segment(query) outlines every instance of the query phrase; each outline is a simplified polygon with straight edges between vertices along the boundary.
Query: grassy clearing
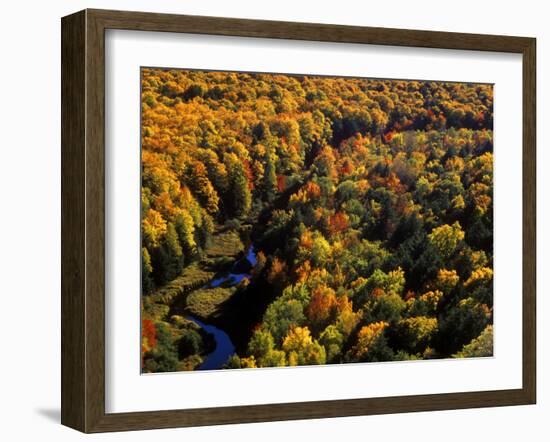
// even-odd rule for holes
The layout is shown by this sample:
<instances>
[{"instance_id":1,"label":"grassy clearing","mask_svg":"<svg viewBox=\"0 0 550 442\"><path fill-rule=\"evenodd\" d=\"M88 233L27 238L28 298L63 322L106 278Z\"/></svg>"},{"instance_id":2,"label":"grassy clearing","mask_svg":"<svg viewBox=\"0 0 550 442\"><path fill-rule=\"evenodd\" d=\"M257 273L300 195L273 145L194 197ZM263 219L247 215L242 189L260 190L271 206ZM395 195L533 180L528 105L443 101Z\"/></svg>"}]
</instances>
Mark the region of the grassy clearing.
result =
<instances>
[{"instance_id":1,"label":"grassy clearing","mask_svg":"<svg viewBox=\"0 0 550 442\"><path fill-rule=\"evenodd\" d=\"M157 290L151 297L154 302L167 305L171 304L174 299L180 295L184 295L195 289L204 285L215 276L215 271L205 268L201 262L195 262L186 267L178 277L163 287Z\"/></svg>"},{"instance_id":2,"label":"grassy clearing","mask_svg":"<svg viewBox=\"0 0 550 442\"><path fill-rule=\"evenodd\" d=\"M215 288L201 289L191 292L187 297L185 310L200 319L208 321L210 319L217 316L220 311L220 306L232 296L236 290L234 287L226 288L217 287Z\"/></svg>"},{"instance_id":3,"label":"grassy clearing","mask_svg":"<svg viewBox=\"0 0 550 442\"><path fill-rule=\"evenodd\" d=\"M213 237L205 252L208 258L233 257L244 250L244 246L237 232L233 231L226 231Z\"/></svg>"},{"instance_id":4,"label":"grassy clearing","mask_svg":"<svg viewBox=\"0 0 550 442\"><path fill-rule=\"evenodd\" d=\"M167 317L170 309L168 305L152 302L151 298L144 298L142 301L142 319L147 319L155 321L160 321Z\"/></svg>"}]
</instances>

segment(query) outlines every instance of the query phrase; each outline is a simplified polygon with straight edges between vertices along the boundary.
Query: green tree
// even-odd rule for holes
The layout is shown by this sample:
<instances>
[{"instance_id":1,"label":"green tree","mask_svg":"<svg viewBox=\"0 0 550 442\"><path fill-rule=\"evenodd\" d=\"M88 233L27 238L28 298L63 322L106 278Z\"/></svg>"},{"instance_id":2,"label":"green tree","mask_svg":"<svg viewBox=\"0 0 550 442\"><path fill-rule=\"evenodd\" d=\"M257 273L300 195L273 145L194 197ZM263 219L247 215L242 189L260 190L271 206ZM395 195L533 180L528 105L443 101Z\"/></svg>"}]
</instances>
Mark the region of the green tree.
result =
<instances>
[{"instance_id":1,"label":"green tree","mask_svg":"<svg viewBox=\"0 0 550 442\"><path fill-rule=\"evenodd\" d=\"M321 233L317 233L314 237L313 242L311 249L311 257L312 263L316 266L320 267L324 266L331 252L331 247L329 243L323 236Z\"/></svg>"},{"instance_id":2,"label":"green tree","mask_svg":"<svg viewBox=\"0 0 550 442\"><path fill-rule=\"evenodd\" d=\"M443 258L449 258L456 249L459 244L464 238L465 235L458 221L451 225L446 224L439 227L434 228L428 236L429 243L436 248Z\"/></svg>"},{"instance_id":3,"label":"green tree","mask_svg":"<svg viewBox=\"0 0 550 442\"><path fill-rule=\"evenodd\" d=\"M276 195L277 191L277 179L276 170L273 158L273 156L268 154L266 157L264 174L263 181L263 186L264 197L267 202L272 202Z\"/></svg>"},{"instance_id":4,"label":"green tree","mask_svg":"<svg viewBox=\"0 0 550 442\"><path fill-rule=\"evenodd\" d=\"M195 162L188 167L186 176L189 182L190 187L197 198L203 205L208 213L215 216L218 212L219 197L217 193L209 179L207 170L204 164L199 162Z\"/></svg>"},{"instance_id":5,"label":"green tree","mask_svg":"<svg viewBox=\"0 0 550 442\"><path fill-rule=\"evenodd\" d=\"M168 223L164 246L163 246L166 256L166 260L164 268L165 274L165 280L172 280L179 274L183 266L183 251L181 247L176 229L173 223Z\"/></svg>"},{"instance_id":6,"label":"green tree","mask_svg":"<svg viewBox=\"0 0 550 442\"><path fill-rule=\"evenodd\" d=\"M486 357L493 356L493 325L488 325L478 337L474 339L468 344L464 345L461 351L453 355L453 357L458 358L481 357Z\"/></svg>"},{"instance_id":7,"label":"green tree","mask_svg":"<svg viewBox=\"0 0 550 442\"><path fill-rule=\"evenodd\" d=\"M306 319L303 310L303 306L297 299L286 299L282 298L272 303L267 309L263 318L263 325L272 335L277 343L281 344L284 338L292 327L303 325Z\"/></svg>"},{"instance_id":8,"label":"green tree","mask_svg":"<svg viewBox=\"0 0 550 442\"><path fill-rule=\"evenodd\" d=\"M152 278L153 268L151 262L151 257L146 247L142 247L142 269L141 273L142 281L142 294L148 294L152 290L154 285Z\"/></svg>"},{"instance_id":9,"label":"green tree","mask_svg":"<svg viewBox=\"0 0 550 442\"><path fill-rule=\"evenodd\" d=\"M274 347L274 340L272 335L268 331L260 330L255 331L250 340L248 344L248 353L253 356L254 356L256 360L259 360L268 354Z\"/></svg>"},{"instance_id":10,"label":"green tree","mask_svg":"<svg viewBox=\"0 0 550 442\"><path fill-rule=\"evenodd\" d=\"M181 245L186 257L191 258L197 253L197 245L195 239L195 228L193 219L186 209L182 209L175 218L175 228Z\"/></svg>"},{"instance_id":11,"label":"green tree","mask_svg":"<svg viewBox=\"0 0 550 442\"><path fill-rule=\"evenodd\" d=\"M388 323L381 321L364 326L358 331L356 343L347 354L348 361L353 362L371 362L392 360L393 356L391 349L387 346L387 340L385 336L385 331L388 326Z\"/></svg>"},{"instance_id":12,"label":"green tree","mask_svg":"<svg viewBox=\"0 0 550 442\"><path fill-rule=\"evenodd\" d=\"M275 348L274 340L270 332L259 329L255 331L248 345L248 353L253 357L256 362L257 366L261 367L286 366L286 356L284 352Z\"/></svg>"},{"instance_id":13,"label":"green tree","mask_svg":"<svg viewBox=\"0 0 550 442\"><path fill-rule=\"evenodd\" d=\"M438 324L437 319L424 316L406 318L399 321L396 326L395 333L395 339L397 348L403 349L413 354L422 352L429 346L434 335L437 331Z\"/></svg>"},{"instance_id":14,"label":"green tree","mask_svg":"<svg viewBox=\"0 0 550 442\"><path fill-rule=\"evenodd\" d=\"M309 329L306 327L294 327L285 338L283 342L283 350L286 352L289 365L318 365L326 363L326 353L325 348L316 341L312 339Z\"/></svg>"},{"instance_id":15,"label":"green tree","mask_svg":"<svg viewBox=\"0 0 550 442\"><path fill-rule=\"evenodd\" d=\"M156 333L157 346L153 349L144 355L144 371L149 372L169 372L176 371L178 366L178 355L174 339L167 324L163 322L159 322L155 323Z\"/></svg>"},{"instance_id":16,"label":"green tree","mask_svg":"<svg viewBox=\"0 0 550 442\"><path fill-rule=\"evenodd\" d=\"M242 217L247 215L251 207L252 199L248 181L244 171L243 166L239 163L234 163L230 171L230 178L231 204L233 217Z\"/></svg>"},{"instance_id":17,"label":"green tree","mask_svg":"<svg viewBox=\"0 0 550 442\"><path fill-rule=\"evenodd\" d=\"M480 303L472 298L467 298L458 302L456 306L451 307L440 323L440 331L437 337L437 347L441 353L450 355L460 350L462 347L480 334L490 322L492 318L492 311L485 305Z\"/></svg>"},{"instance_id":18,"label":"green tree","mask_svg":"<svg viewBox=\"0 0 550 442\"><path fill-rule=\"evenodd\" d=\"M341 355L342 348L344 341L344 337L341 333L336 325L329 325L321 334L319 338L319 343L325 347L327 358L327 362L336 362Z\"/></svg>"}]
</instances>

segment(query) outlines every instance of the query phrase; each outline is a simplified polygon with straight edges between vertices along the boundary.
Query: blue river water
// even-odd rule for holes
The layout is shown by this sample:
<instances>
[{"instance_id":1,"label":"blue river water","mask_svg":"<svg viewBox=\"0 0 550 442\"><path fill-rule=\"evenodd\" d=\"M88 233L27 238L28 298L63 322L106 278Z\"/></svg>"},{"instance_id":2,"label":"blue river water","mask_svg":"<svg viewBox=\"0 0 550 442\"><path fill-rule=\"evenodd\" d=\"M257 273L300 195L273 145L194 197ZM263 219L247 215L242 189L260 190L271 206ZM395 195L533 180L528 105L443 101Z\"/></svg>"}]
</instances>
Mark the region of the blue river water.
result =
<instances>
[{"instance_id":1,"label":"blue river water","mask_svg":"<svg viewBox=\"0 0 550 442\"><path fill-rule=\"evenodd\" d=\"M243 263L246 268L250 269L256 265L257 259L253 246L251 245L248 250L246 255L235 263L230 271L214 279L204 287L214 288L223 285L234 286L241 282L245 278L250 278L250 274L249 271L239 273L239 269L243 267Z\"/></svg>"},{"instance_id":2,"label":"blue river water","mask_svg":"<svg viewBox=\"0 0 550 442\"><path fill-rule=\"evenodd\" d=\"M196 370L213 370L221 368L235 352L235 347L228 334L215 326L206 324L192 316L187 316L188 319L194 322L214 337L216 346L213 352L208 355L201 365L196 368ZM235 286L245 278L250 278L250 272L257 262L257 258L252 244L247 251L246 255L234 263L229 272L219 275L204 286L204 288L213 288L223 285L227 287Z\"/></svg>"},{"instance_id":3,"label":"blue river water","mask_svg":"<svg viewBox=\"0 0 550 442\"><path fill-rule=\"evenodd\" d=\"M189 319L197 324L207 332L213 335L216 345L216 347L214 351L208 355L202 364L195 369L197 370L212 370L221 368L226 363L230 356L235 353L235 348L229 336L222 330L214 326L205 324L194 317L188 316Z\"/></svg>"}]
</instances>

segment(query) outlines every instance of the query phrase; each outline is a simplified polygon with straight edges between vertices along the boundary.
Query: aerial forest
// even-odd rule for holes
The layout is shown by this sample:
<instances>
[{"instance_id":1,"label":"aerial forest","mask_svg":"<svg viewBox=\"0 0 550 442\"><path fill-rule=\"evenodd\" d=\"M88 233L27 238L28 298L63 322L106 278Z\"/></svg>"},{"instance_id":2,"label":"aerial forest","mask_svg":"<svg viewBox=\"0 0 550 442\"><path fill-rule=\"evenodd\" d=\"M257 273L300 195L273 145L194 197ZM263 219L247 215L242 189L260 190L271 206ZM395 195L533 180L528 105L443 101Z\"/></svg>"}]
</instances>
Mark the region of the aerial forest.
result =
<instances>
[{"instance_id":1,"label":"aerial forest","mask_svg":"<svg viewBox=\"0 0 550 442\"><path fill-rule=\"evenodd\" d=\"M235 369L493 356L493 85L482 84L299 75L202 71L178 69L141 68L141 356L143 373L219 369Z\"/></svg>"}]
</instances>

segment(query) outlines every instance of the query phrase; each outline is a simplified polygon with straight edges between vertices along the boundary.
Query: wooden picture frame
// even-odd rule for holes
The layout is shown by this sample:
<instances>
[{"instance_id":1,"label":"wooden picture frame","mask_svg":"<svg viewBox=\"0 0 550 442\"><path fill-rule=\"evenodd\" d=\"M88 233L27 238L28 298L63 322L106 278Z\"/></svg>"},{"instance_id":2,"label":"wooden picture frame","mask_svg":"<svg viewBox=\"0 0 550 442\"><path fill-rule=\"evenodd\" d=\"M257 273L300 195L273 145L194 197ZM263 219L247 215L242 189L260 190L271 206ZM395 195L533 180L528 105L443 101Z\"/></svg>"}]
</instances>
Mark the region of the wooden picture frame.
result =
<instances>
[{"instance_id":1,"label":"wooden picture frame","mask_svg":"<svg viewBox=\"0 0 550 442\"><path fill-rule=\"evenodd\" d=\"M62 18L62 406L61 419L63 424L84 432L99 432L331 417L529 404L536 403L536 314L535 303L536 279L536 40L532 38L300 23L98 10L85 10ZM523 386L519 389L291 403L109 414L105 412L105 199L105 29L117 29L317 41L516 53L523 56L523 211Z\"/></svg>"}]
</instances>

